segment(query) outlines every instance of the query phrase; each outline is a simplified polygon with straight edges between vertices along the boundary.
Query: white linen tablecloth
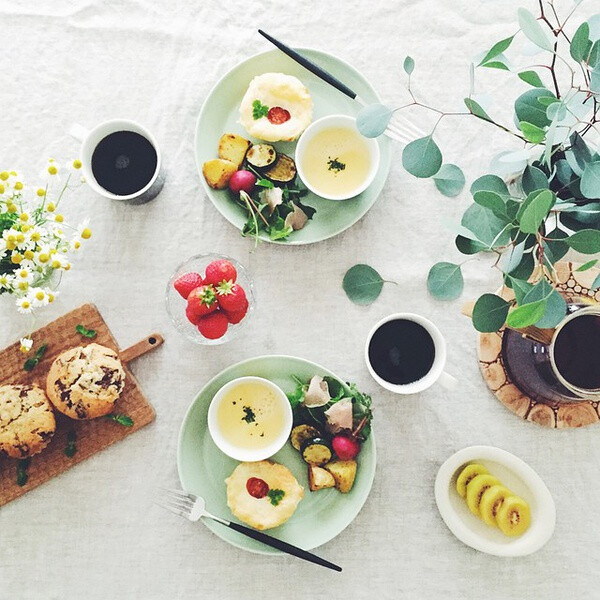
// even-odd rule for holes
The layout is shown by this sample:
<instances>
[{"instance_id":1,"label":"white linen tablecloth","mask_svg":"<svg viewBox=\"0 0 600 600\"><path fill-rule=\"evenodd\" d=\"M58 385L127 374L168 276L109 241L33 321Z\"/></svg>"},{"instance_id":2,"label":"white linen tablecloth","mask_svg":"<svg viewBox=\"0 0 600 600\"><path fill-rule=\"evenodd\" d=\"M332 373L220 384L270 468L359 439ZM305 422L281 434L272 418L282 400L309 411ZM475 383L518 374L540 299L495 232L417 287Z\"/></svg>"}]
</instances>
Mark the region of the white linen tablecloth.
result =
<instances>
[{"instance_id":1,"label":"white linen tablecloth","mask_svg":"<svg viewBox=\"0 0 600 600\"><path fill-rule=\"evenodd\" d=\"M399 147L382 197L360 223L332 240L303 248L262 244L257 250L222 218L202 193L194 161L193 138L197 112L214 82L242 59L271 47L255 32L259 26L293 45L314 47L341 56L367 75L386 102L396 105L406 100L402 62L407 53L415 57L414 88L425 102L450 109L459 107L468 90L468 65L473 56L516 30L516 10L522 3L537 11L533 0L471 0L276 2L265 0L79 0L0 0L1 67L0 72L0 167L20 169L34 178L49 155L65 160L79 149L66 132L74 120L87 127L112 117L134 118L147 126L158 139L169 175L162 195L145 207L111 203L85 188L64 210L74 220L89 214L94 237L72 271L63 279L60 300L41 316L41 325L89 300L96 303L123 348L156 329L166 334L164 347L135 363L133 370L158 413L155 423L0 510L0 598L10 600L232 598L270 600L324 598L576 599L600 599L598 567L600 428L553 431L524 422L505 409L487 389L477 368L475 331L460 313L461 301L445 304L432 300L424 285L429 267L439 260L458 260L451 236L440 224L440 216L457 219L469 202L468 191L453 200L442 197L430 182L410 178L401 169ZM374 486L365 507L348 529L319 551L345 568L339 575L289 557L271 558L250 554L227 545L200 524L192 525L151 505L156 485L176 486L176 445L179 426L196 391L211 377L234 362L267 352L293 354L319 362L371 392L375 399L378 464ZM433 483L438 467L453 452L471 444L491 444L513 451L537 470L555 497L558 517L555 535L541 551L527 558L501 559L478 553L459 542L444 525L434 504ZM202 250L228 254L251 266L258 294L258 309L242 336L221 347L194 347L172 328L164 307L165 284L177 263ZM449 342L448 371L461 378L461 388L450 393L437 386L414 397L397 397L376 387L362 361L365 335L376 320L393 311L415 311L434 319ZM510 141L501 131L470 118L445 119L437 134L448 161L461 164L472 181ZM340 286L344 271L357 262L366 262L399 285L386 285L379 300L366 309L349 303ZM526 88L501 72L479 74L481 91L495 94L497 111L508 120L517 90ZM485 260L467 263L465 300L494 287L499 281ZM9 344L25 331L25 322L4 304L0 320L0 343ZM581 15L591 15L594 1L583 2ZM562 14L572 6L570 0L556 0Z\"/></svg>"}]
</instances>

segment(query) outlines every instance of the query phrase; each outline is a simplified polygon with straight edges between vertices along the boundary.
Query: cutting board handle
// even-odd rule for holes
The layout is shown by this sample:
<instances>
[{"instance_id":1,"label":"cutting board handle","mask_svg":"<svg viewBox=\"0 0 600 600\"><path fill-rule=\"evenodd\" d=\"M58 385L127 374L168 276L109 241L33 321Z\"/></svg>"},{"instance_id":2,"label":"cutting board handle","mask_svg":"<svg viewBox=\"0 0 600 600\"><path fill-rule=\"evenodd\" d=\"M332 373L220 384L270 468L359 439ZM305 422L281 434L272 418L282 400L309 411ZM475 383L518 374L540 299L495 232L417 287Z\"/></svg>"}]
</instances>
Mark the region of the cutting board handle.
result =
<instances>
[{"instance_id":1,"label":"cutting board handle","mask_svg":"<svg viewBox=\"0 0 600 600\"><path fill-rule=\"evenodd\" d=\"M143 340L120 352L120 357L123 362L127 363L153 350L162 344L164 340L162 336L156 332L148 336Z\"/></svg>"}]
</instances>

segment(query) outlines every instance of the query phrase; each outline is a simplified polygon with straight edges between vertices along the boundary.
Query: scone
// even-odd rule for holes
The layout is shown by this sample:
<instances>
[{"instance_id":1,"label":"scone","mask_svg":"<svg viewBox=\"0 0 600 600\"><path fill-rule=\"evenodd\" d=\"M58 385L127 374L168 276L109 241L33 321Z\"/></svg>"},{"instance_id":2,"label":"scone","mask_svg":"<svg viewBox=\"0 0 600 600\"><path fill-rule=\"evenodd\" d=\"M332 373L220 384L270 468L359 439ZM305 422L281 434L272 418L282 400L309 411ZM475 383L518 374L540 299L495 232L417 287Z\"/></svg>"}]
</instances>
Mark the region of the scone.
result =
<instances>
[{"instance_id":1,"label":"scone","mask_svg":"<svg viewBox=\"0 0 600 600\"><path fill-rule=\"evenodd\" d=\"M304 494L304 489L298 482L288 468L281 464L266 460L254 462L241 462L226 480L227 488L227 503L233 515L245 523L259 530L274 528L286 522L294 513Z\"/></svg>"},{"instance_id":2,"label":"scone","mask_svg":"<svg viewBox=\"0 0 600 600\"><path fill-rule=\"evenodd\" d=\"M13 458L21 459L37 454L45 448L55 432L56 424L52 407L42 389L35 385L6 385L0 387L0 450Z\"/></svg>"},{"instance_id":3,"label":"scone","mask_svg":"<svg viewBox=\"0 0 600 600\"><path fill-rule=\"evenodd\" d=\"M92 419L111 413L123 389L125 381L125 372L116 352L98 344L93 343L83 347L76 347L68 350L59 355L52 364L47 379L46 389L49 399L57 410L73 419Z\"/></svg>"}]
</instances>

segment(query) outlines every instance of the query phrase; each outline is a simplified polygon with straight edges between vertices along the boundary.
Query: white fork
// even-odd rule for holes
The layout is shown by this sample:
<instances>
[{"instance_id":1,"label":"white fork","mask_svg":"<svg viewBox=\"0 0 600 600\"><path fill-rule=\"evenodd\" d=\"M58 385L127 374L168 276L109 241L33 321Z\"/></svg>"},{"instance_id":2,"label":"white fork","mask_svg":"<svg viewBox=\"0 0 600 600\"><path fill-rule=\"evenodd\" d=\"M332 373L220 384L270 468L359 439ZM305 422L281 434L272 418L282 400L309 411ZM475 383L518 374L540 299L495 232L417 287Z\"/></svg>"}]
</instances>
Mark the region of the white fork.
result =
<instances>
[{"instance_id":1,"label":"white fork","mask_svg":"<svg viewBox=\"0 0 600 600\"><path fill-rule=\"evenodd\" d=\"M201 497L181 490L161 488L162 498L155 503L159 506L191 521L195 522L204 517L211 519L240 533L286 553L321 566L337 571L342 571L341 567L317 556L281 540L245 526L213 515L205 509L205 500Z\"/></svg>"}]
</instances>

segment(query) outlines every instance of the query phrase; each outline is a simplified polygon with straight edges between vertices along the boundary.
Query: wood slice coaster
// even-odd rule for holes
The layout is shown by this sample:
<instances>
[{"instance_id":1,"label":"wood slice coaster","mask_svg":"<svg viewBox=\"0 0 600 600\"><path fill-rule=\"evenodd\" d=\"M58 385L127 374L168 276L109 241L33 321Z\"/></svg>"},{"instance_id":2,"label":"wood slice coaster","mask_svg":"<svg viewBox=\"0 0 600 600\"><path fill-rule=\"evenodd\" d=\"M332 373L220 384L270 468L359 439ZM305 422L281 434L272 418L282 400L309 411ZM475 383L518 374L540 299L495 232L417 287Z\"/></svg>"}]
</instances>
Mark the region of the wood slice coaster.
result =
<instances>
[{"instance_id":1,"label":"wood slice coaster","mask_svg":"<svg viewBox=\"0 0 600 600\"><path fill-rule=\"evenodd\" d=\"M52 322L33 333L34 350L46 342L49 346L40 363L30 373L24 370L23 365L28 355L22 353L18 342L0 351L0 385L37 383L44 390L47 373L51 364L58 355L69 348L97 343L113 349L119 353L126 373L125 385L114 411L130 416L133 420L133 427L126 427L106 418L83 421L72 420L56 411L56 432L48 446L39 454L32 457L28 469L28 482L22 487L17 484L17 460L4 457L0 459L0 506L6 504L112 444L126 437L154 420L156 413L143 394L137 381L127 366L127 362L159 346L163 340L159 334L153 334L130 348L121 351L97 308L91 304L86 304ZM65 453L69 432L76 432L76 454L70 459ZM78 334L75 328L79 323L98 332L93 340Z\"/></svg>"},{"instance_id":2,"label":"wood slice coaster","mask_svg":"<svg viewBox=\"0 0 600 600\"><path fill-rule=\"evenodd\" d=\"M578 427L596 423L600 420L600 409L599 402L595 400L570 401L557 398L532 397L526 394L512 381L505 363L503 348L504 329L499 332L480 334L478 346L479 363L485 382L495 395L509 410L523 419L547 427L560 429ZM596 267L582 272L575 271L581 264L568 262L560 262L555 265L559 282L557 288L569 302L600 303L600 291L591 290L594 281L600 272ZM511 290L504 288L502 296L508 299L513 298Z\"/></svg>"}]
</instances>

